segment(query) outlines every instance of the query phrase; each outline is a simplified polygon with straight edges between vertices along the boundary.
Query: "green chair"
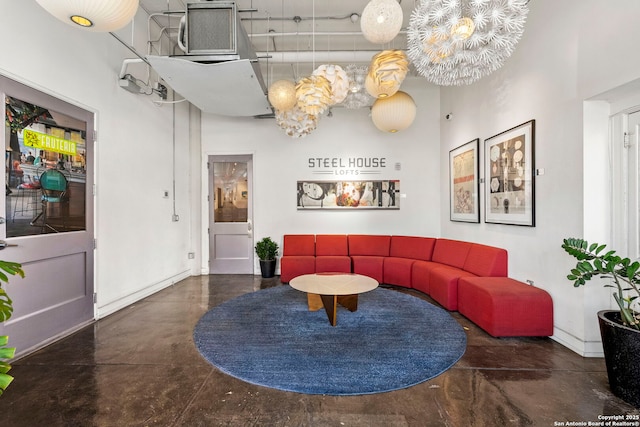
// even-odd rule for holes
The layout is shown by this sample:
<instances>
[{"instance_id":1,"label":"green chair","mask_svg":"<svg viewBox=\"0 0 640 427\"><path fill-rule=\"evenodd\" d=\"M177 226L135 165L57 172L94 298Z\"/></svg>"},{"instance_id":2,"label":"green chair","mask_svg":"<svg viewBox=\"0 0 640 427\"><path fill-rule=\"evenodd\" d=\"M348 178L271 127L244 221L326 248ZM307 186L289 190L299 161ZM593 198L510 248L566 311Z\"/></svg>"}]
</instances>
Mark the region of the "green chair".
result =
<instances>
[{"instance_id":1,"label":"green chair","mask_svg":"<svg viewBox=\"0 0 640 427\"><path fill-rule=\"evenodd\" d=\"M66 195L68 187L68 183L66 178L60 171L53 169L46 169L40 176L40 185L42 193L41 200L42 206L42 210L38 215L31 223L31 225L42 227L42 232L44 234L46 227L55 232L61 231L48 224L49 204L57 204L60 206L62 222L62 230L66 229L67 206L64 205L68 202ZM36 223L41 218L42 223Z\"/></svg>"}]
</instances>

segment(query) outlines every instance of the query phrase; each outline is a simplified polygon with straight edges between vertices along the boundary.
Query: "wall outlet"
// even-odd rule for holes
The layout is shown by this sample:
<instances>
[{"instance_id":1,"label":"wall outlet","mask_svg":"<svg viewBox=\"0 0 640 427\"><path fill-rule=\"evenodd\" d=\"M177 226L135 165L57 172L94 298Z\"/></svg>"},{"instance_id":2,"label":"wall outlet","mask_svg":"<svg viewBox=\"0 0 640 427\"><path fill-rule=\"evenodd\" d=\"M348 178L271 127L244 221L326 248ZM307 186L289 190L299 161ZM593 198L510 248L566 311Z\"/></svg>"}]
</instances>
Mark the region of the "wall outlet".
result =
<instances>
[{"instance_id":1,"label":"wall outlet","mask_svg":"<svg viewBox=\"0 0 640 427\"><path fill-rule=\"evenodd\" d=\"M194 259L195 257L195 253L193 252L189 252L188 255L188 259Z\"/></svg>"},{"instance_id":2,"label":"wall outlet","mask_svg":"<svg viewBox=\"0 0 640 427\"><path fill-rule=\"evenodd\" d=\"M174 222L178 222L179 220L179 215L175 214L173 214L172 217L172 221Z\"/></svg>"}]
</instances>

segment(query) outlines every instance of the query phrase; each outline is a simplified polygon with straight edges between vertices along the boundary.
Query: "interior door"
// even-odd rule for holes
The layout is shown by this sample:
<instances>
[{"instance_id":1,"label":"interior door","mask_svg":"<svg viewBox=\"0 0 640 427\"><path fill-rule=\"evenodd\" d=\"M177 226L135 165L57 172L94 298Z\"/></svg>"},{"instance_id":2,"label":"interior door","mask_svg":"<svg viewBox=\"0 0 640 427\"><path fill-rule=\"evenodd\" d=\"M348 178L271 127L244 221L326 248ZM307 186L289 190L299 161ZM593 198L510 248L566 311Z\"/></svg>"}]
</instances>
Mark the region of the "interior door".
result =
<instances>
[{"instance_id":1,"label":"interior door","mask_svg":"<svg viewBox=\"0 0 640 427\"><path fill-rule=\"evenodd\" d=\"M0 254L1 259L22 263L26 278L11 277L6 288L14 307L13 317L0 326L0 335L9 335L10 346L16 347L17 356L26 353L86 325L94 319L93 282L93 166L94 117L92 113L0 75L0 91L5 109L5 130L0 138L5 151L5 172L1 179L5 183L6 197L0 200L0 212L4 212L0 227L0 236L8 245ZM44 176L55 177L57 192L49 188L51 181Z\"/></svg>"},{"instance_id":2,"label":"interior door","mask_svg":"<svg viewBox=\"0 0 640 427\"><path fill-rule=\"evenodd\" d=\"M210 273L215 274L253 274L254 264L253 238L252 227L252 156L248 155L238 156L210 156L209 161L210 245Z\"/></svg>"}]
</instances>

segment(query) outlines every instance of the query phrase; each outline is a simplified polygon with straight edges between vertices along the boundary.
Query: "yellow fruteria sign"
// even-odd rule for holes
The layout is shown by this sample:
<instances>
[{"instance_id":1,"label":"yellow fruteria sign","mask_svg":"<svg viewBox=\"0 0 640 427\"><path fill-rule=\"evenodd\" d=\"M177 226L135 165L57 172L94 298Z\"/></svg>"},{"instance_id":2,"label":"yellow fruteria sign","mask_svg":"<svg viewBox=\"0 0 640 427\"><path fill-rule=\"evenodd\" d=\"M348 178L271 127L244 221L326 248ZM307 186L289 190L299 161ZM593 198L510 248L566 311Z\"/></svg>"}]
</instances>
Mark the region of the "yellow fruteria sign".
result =
<instances>
[{"instance_id":1,"label":"yellow fruteria sign","mask_svg":"<svg viewBox=\"0 0 640 427\"><path fill-rule=\"evenodd\" d=\"M30 147L40 150L55 152L68 155L77 155L77 142L72 141L46 134L27 129L23 130L23 131L23 137L24 145Z\"/></svg>"}]
</instances>

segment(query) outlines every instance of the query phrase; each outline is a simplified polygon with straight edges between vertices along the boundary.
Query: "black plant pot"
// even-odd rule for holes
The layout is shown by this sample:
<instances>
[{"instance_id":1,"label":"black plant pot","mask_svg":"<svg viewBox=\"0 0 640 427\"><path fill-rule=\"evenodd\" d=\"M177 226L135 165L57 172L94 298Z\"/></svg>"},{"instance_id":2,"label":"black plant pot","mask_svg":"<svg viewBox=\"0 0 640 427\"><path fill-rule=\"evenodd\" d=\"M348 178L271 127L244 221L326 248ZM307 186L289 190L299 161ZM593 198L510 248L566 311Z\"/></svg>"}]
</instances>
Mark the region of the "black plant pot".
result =
<instances>
[{"instance_id":1,"label":"black plant pot","mask_svg":"<svg viewBox=\"0 0 640 427\"><path fill-rule=\"evenodd\" d=\"M276 262L275 258L274 260L259 260L260 264L261 274L262 278L271 278L275 276Z\"/></svg>"},{"instance_id":2,"label":"black plant pot","mask_svg":"<svg viewBox=\"0 0 640 427\"><path fill-rule=\"evenodd\" d=\"M623 326L619 311L605 310L598 312L598 316L609 382L613 394L640 409L640 331Z\"/></svg>"}]
</instances>

